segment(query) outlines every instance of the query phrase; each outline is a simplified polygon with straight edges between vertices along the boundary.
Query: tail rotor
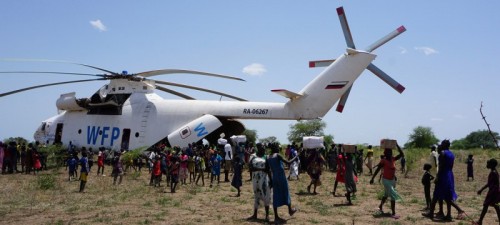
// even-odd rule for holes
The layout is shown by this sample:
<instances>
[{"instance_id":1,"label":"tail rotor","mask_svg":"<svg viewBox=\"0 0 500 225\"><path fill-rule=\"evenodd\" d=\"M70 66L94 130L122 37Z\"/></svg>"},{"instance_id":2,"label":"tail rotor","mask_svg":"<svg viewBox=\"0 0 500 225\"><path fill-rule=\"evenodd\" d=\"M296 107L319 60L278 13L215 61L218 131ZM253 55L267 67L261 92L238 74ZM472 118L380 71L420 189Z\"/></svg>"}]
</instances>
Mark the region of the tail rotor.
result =
<instances>
[{"instance_id":1,"label":"tail rotor","mask_svg":"<svg viewBox=\"0 0 500 225\"><path fill-rule=\"evenodd\" d=\"M391 77L376 66L374 64L370 63L367 67L368 70L381 79L398 92L401 93L405 90L405 87L396 81ZM337 8L337 12L339 19L343 32L347 47L351 49L355 49L355 45L352 36L346 17L343 7ZM371 52L406 31L406 29L404 26L400 26L395 30L378 40L369 46L364 50L367 52ZM337 105L336 111L341 112L343 111L353 84L351 83L347 88L340 99ZM336 60L329 59L331 60L318 60L309 62L309 67L319 67L328 66Z\"/></svg>"}]
</instances>

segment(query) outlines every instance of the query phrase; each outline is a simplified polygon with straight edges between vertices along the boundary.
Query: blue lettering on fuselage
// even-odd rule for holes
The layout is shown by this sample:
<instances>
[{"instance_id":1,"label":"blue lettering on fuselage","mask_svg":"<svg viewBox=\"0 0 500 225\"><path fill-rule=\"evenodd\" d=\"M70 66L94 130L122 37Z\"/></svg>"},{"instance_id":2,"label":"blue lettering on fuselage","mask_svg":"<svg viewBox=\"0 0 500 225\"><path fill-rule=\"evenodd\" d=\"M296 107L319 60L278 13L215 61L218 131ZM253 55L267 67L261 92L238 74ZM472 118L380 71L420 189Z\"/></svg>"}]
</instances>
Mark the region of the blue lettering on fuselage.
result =
<instances>
[{"instance_id":1,"label":"blue lettering on fuselage","mask_svg":"<svg viewBox=\"0 0 500 225\"><path fill-rule=\"evenodd\" d=\"M111 140L110 145L113 146L114 140L117 140L120 134L120 129L117 127L113 127L111 136Z\"/></svg>"},{"instance_id":2,"label":"blue lettering on fuselage","mask_svg":"<svg viewBox=\"0 0 500 225\"><path fill-rule=\"evenodd\" d=\"M100 128L100 127L91 126L93 127L88 126L87 131L87 144L91 145L89 144L95 145L97 139L99 134Z\"/></svg>"},{"instance_id":3,"label":"blue lettering on fuselage","mask_svg":"<svg viewBox=\"0 0 500 225\"><path fill-rule=\"evenodd\" d=\"M200 123L194 130L194 131L198 132L197 135L199 137L201 137L208 134L208 132L204 130L206 129L204 125L202 124L204 123Z\"/></svg>"},{"instance_id":4,"label":"blue lettering on fuselage","mask_svg":"<svg viewBox=\"0 0 500 225\"><path fill-rule=\"evenodd\" d=\"M96 145L97 142L100 138L100 144L101 146L107 144L105 143L109 143L109 146L113 146L114 142L119 138L120 134L120 130L118 127L114 127L104 126L103 127L97 126L88 126L87 129L87 144L90 145ZM110 138L109 132L111 129L111 136Z\"/></svg>"}]
</instances>

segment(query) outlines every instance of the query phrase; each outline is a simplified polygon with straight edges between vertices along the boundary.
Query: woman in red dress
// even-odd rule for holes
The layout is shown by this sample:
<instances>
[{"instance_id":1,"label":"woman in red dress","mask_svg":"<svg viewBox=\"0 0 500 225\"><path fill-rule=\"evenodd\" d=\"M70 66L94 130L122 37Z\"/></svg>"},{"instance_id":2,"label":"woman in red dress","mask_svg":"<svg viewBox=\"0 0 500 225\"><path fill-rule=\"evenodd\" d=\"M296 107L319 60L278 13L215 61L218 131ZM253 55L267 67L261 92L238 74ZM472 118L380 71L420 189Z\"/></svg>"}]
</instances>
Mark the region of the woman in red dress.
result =
<instances>
[{"instance_id":1,"label":"woman in red dress","mask_svg":"<svg viewBox=\"0 0 500 225\"><path fill-rule=\"evenodd\" d=\"M41 165L40 156L39 152L35 149L33 152L32 159L33 157L33 166L35 170L35 176L37 172L41 169Z\"/></svg>"},{"instance_id":2,"label":"woman in red dress","mask_svg":"<svg viewBox=\"0 0 500 225\"><path fill-rule=\"evenodd\" d=\"M338 182L345 183L345 157L343 152L339 152L337 158L337 170L336 175L333 192L331 193L335 196L336 196L336 192L335 194L337 188ZM339 149L341 149L340 147Z\"/></svg>"}]
</instances>

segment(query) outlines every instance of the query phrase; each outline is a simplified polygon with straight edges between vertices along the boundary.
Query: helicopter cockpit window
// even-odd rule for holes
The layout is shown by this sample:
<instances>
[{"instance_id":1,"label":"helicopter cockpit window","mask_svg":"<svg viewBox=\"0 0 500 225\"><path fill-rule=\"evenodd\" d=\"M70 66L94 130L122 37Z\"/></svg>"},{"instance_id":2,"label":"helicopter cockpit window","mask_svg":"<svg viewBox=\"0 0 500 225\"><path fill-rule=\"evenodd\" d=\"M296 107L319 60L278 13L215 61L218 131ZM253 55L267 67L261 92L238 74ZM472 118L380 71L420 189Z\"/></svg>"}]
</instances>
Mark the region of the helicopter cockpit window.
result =
<instances>
[{"instance_id":1,"label":"helicopter cockpit window","mask_svg":"<svg viewBox=\"0 0 500 225\"><path fill-rule=\"evenodd\" d=\"M41 126L41 131L45 131L46 127L46 123L44 121Z\"/></svg>"}]
</instances>

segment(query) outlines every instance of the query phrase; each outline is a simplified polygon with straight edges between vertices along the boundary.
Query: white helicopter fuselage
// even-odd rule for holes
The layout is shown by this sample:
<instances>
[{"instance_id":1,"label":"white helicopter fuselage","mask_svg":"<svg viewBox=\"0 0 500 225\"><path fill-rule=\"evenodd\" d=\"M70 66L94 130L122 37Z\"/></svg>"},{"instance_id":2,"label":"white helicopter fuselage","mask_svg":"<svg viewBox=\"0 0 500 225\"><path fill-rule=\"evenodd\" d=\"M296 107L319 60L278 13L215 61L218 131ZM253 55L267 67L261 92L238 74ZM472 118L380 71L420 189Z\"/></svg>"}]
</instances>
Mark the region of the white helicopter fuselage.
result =
<instances>
[{"instance_id":1,"label":"white helicopter fuselage","mask_svg":"<svg viewBox=\"0 0 500 225\"><path fill-rule=\"evenodd\" d=\"M155 82L142 81L144 83L125 80L112 80L100 90L104 95L123 94L131 94L122 105L119 113L111 115L93 114L88 110L80 107L75 104L74 94L62 95L58 107L62 112L58 115L44 121L35 133L35 140L44 143L59 143L96 149L102 147L118 150L123 149L133 149L151 146L163 140L168 142L172 146L186 147L190 143L198 141L220 128L232 124L226 124L226 120L249 119L303 120L322 118L332 107L373 60L377 56L367 52L350 49L338 58L299 92L295 93L284 90L273 90L289 98L285 103L239 101L178 100L167 100L154 93Z\"/></svg>"}]
</instances>

